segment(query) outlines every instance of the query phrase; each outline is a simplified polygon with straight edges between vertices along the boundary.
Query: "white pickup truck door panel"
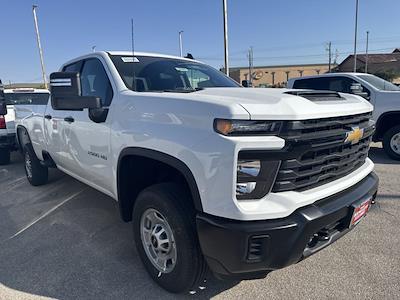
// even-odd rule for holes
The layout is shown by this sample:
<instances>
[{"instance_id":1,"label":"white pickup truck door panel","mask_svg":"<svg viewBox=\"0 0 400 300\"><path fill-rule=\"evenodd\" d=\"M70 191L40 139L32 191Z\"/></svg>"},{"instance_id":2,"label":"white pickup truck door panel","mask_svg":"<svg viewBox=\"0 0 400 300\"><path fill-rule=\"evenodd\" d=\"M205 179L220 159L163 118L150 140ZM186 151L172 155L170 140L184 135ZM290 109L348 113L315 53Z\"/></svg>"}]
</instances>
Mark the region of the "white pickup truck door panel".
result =
<instances>
[{"instance_id":1,"label":"white pickup truck door panel","mask_svg":"<svg viewBox=\"0 0 400 300\"><path fill-rule=\"evenodd\" d=\"M103 122L96 123L89 118L89 110L85 109L82 111L67 111L67 117L71 117L71 121L64 121L65 131L65 150L69 155L65 157L66 161L65 170L83 180L87 180L105 192L112 190L110 178L112 167L110 163L110 128L109 117ZM106 72L102 63L99 59L90 59L84 61L80 74L82 94L84 96L95 96L101 98L104 106L110 106L113 96L112 87Z\"/></svg>"},{"instance_id":2,"label":"white pickup truck door panel","mask_svg":"<svg viewBox=\"0 0 400 300\"><path fill-rule=\"evenodd\" d=\"M67 135L64 118L67 116L68 112L66 111L54 110L51 105L51 101L49 101L44 116L44 129L45 141L47 141L46 147L48 152L51 153L51 156L57 166L64 168L67 166L68 158L69 154L66 147L65 143Z\"/></svg>"}]
</instances>

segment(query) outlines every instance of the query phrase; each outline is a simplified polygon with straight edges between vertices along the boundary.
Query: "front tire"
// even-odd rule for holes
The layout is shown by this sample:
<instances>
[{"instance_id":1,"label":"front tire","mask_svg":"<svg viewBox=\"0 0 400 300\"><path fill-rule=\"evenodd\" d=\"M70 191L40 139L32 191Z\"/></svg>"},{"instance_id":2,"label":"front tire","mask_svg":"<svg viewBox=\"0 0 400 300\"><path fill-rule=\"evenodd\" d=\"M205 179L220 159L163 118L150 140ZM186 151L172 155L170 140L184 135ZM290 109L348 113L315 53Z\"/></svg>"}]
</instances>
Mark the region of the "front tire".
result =
<instances>
[{"instance_id":1,"label":"front tire","mask_svg":"<svg viewBox=\"0 0 400 300\"><path fill-rule=\"evenodd\" d=\"M27 144L24 148L24 153L25 171L27 178L31 185L36 186L44 185L48 180L48 168L42 165L36 155L31 145Z\"/></svg>"},{"instance_id":2,"label":"front tire","mask_svg":"<svg viewBox=\"0 0 400 300\"><path fill-rule=\"evenodd\" d=\"M387 131L384 135L383 140L383 147L387 155L391 158L396 160L400 160L400 125L393 127Z\"/></svg>"},{"instance_id":3,"label":"front tire","mask_svg":"<svg viewBox=\"0 0 400 300\"><path fill-rule=\"evenodd\" d=\"M0 165L6 165L10 163L10 149L6 148L0 148Z\"/></svg>"},{"instance_id":4,"label":"front tire","mask_svg":"<svg viewBox=\"0 0 400 300\"><path fill-rule=\"evenodd\" d=\"M182 293L196 290L204 279L207 270L207 266L199 246L194 220L195 216L194 209L189 206L190 197L178 185L171 183L163 183L149 187L140 193L135 203L133 213L133 228L136 247L142 261L148 273L156 283L168 291L174 293Z\"/></svg>"}]
</instances>

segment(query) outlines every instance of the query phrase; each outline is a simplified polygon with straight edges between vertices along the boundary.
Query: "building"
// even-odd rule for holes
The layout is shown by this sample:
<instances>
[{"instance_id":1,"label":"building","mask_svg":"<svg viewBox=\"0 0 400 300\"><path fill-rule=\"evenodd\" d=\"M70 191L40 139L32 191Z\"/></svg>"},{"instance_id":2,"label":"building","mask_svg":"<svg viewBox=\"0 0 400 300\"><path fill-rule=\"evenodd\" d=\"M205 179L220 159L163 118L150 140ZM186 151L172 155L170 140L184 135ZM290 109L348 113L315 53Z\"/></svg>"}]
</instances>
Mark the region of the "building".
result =
<instances>
[{"instance_id":1,"label":"building","mask_svg":"<svg viewBox=\"0 0 400 300\"><path fill-rule=\"evenodd\" d=\"M300 64L298 65L289 65L267 66L261 66L253 67L253 71L252 82L254 87L280 87L285 86L289 78L299 77L312 75L321 74L328 72L329 68L329 64ZM230 68L230 77L240 83L244 80L249 80L249 67L237 67L235 68ZM332 68L336 66L333 64Z\"/></svg>"},{"instance_id":2,"label":"building","mask_svg":"<svg viewBox=\"0 0 400 300\"><path fill-rule=\"evenodd\" d=\"M368 54L368 65L367 69L368 73L374 74L388 80L396 83L400 83L400 48L396 48L393 52L389 53L372 54ZM346 59L333 70L336 72L353 72L354 68L354 55L349 55ZM357 72L365 72L366 68L367 60L367 54L357 54Z\"/></svg>"}]
</instances>

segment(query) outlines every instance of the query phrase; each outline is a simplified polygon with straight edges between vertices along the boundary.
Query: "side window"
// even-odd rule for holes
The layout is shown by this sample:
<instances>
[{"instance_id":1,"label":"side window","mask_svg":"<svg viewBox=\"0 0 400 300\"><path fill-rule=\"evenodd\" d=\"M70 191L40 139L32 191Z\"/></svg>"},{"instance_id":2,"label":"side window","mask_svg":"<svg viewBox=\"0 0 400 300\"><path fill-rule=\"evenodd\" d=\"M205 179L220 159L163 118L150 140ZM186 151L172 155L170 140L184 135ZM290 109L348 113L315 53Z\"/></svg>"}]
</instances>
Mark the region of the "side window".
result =
<instances>
[{"instance_id":1,"label":"side window","mask_svg":"<svg viewBox=\"0 0 400 300\"><path fill-rule=\"evenodd\" d=\"M104 106L109 106L111 103L113 95L112 88L108 77L102 64L100 60L96 59L87 59L84 63L80 76L81 78L81 82L82 96L96 96L101 98L102 104Z\"/></svg>"},{"instance_id":2,"label":"side window","mask_svg":"<svg viewBox=\"0 0 400 300\"><path fill-rule=\"evenodd\" d=\"M328 90L346 93L351 93L351 85L356 82L353 79L345 77L341 77L337 76L339 77L329 77L328 82Z\"/></svg>"},{"instance_id":3,"label":"side window","mask_svg":"<svg viewBox=\"0 0 400 300\"><path fill-rule=\"evenodd\" d=\"M80 72L81 67L82 65L82 61L77 61L79 62L76 62L72 64L65 66L63 69L64 72Z\"/></svg>"}]
</instances>

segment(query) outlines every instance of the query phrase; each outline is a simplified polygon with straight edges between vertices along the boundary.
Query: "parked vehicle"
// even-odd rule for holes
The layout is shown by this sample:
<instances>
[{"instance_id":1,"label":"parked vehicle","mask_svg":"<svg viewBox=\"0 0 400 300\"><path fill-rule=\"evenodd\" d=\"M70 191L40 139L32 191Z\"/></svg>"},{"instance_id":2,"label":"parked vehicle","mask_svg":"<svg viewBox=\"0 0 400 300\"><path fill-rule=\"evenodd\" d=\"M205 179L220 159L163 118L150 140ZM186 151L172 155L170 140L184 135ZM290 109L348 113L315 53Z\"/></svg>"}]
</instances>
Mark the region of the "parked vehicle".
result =
<instances>
[{"instance_id":1,"label":"parked vehicle","mask_svg":"<svg viewBox=\"0 0 400 300\"><path fill-rule=\"evenodd\" d=\"M377 195L378 179L373 171L373 163L367 156L374 128L371 118L372 105L359 96L334 93L306 92L283 89L245 89L215 69L195 60L156 54L120 52L96 52L74 59L62 66L61 71L51 74L51 101L44 105L17 108L17 130L19 143L24 152L26 175L32 185L46 184L49 167L55 167L117 200L122 220L132 221L135 244L146 269L155 282L167 290L176 293L195 289L201 283L208 268L220 278L250 279L264 277L268 272L296 263L329 245L351 230L367 212L371 201ZM36 110L28 119L18 110Z\"/></svg>"},{"instance_id":2,"label":"parked vehicle","mask_svg":"<svg viewBox=\"0 0 400 300\"><path fill-rule=\"evenodd\" d=\"M376 122L376 131L373 137L374 142L383 142L383 147L388 156L396 160L400 160L400 87L378 77L370 74L360 73L332 73L315 76L310 76L290 79L288 83L288 88L300 89L329 90L340 92L357 94L364 97L374 105L374 110L373 117Z\"/></svg>"},{"instance_id":3,"label":"parked vehicle","mask_svg":"<svg viewBox=\"0 0 400 300\"><path fill-rule=\"evenodd\" d=\"M17 150L15 123L15 114L14 110L16 106L24 105L26 107L33 107L36 105L41 105L46 104L49 98L49 91L44 89L16 88L18 89L5 89L3 93L5 104L6 104L7 112L4 116L0 116L0 164L8 164L10 161L10 152ZM34 113L34 110L28 109L30 113Z\"/></svg>"}]
</instances>

